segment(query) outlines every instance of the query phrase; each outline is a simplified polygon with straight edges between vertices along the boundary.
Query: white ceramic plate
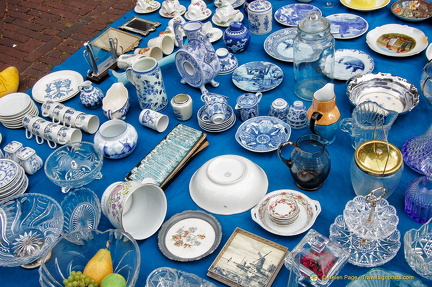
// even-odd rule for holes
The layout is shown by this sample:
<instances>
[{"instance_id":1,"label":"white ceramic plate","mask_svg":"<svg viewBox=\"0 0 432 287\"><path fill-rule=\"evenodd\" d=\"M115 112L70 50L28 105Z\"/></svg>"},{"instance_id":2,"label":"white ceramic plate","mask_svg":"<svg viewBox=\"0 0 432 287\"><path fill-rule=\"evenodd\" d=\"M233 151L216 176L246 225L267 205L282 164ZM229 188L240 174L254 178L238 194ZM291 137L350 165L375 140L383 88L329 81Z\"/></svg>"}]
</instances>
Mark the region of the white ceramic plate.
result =
<instances>
[{"instance_id":1,"label":"white ceramic plate","mask_svg":"<svg viewBox=\"0 0 432 287\"><path fill-rule=\"evenodd\" d=\"M264 42L264 49L267 54L272 57L278 60L286 62L293 62L293 43L294 39L297 34L297 28L286 28L277 31L269 35Z\"/></svg>"},{"instance_id":2,"label":"white ceramic plate","mask_svg":"<svg viewBox=\"0 0 432 287\"><path fill-rule=\"evenodd\" d=\"M232 74L232 80L235 86L239 87L238 88L248 92L262 92L271 90L275 88L282 82L283 78L283 72L281 68L274 64L269 62L261 61L257 61L244 64L238 67Z\"/></svg>"},{"instance_id":3,"label":"white ceramic plate","mask_svg":"<svg viewBox=\"0 0 432 287\"><path fill-rule=\"evenodd\" d=\"M202 211L184 211L173 216L163 224L158 235L158 245L162 253L169 259L177 261L193 261L198 260L214 252L220 243L222 235L221 225L214 216Z\"/></svg>"},{"instance_id":4,"label":"white ceramic plate","mask_svg":"<svg viewBox=\"0 0 432 287\"><path fill-rule=\"evenodd\" d=\"M390 3L390 0L340 0L341 3L345 6L352 9L360 11L371 11L376 10L382 8L386 6Z\"/></svg>"},{"instance_id":5,"label":"white ceramic plate","mask_svg":"<svg viewBox=\"0 0 432 287\"><path fill-rule=\"evenodd\" d=\"M277 22L283 25L288 26L297 26L300 21L305 17L306 17L309 12L313 10L321 13L321 10L313 5L300 3L296 3L294 4L289 4L284 6L280 8L274 13L274 17Z\"/></svg>"},{"instance_id":6,"label":"white ceramic plate","mask_svg":"<svg viewBox=\"0 0 432 287\"><path fill-rule=\"evenodd\" d=\"M348 80L353 77L359 75L366 74L372 72L374 68L374 62L372 58L367 54L362 51L353 49L339 49L335 51L335 60L334 79L341 80Z\"/></svg>"},{"instance_id":7,"label":"white ceramic plate","mask_svg":"<svg viewBox=\"0 0 432 287\"><path fill-rule=\"evenodd\" d=\"M31 100L30 96L25 93L16 92L18 93L14 93L8 94L0 98L0 117L12 117L26 110L30 107L31 101Z\"/></svg>"},{"instance_id":8,"label":"white ceramic plate","mask_svg":"<svg viewBox=\"0 0 432 287\"><path fill-rule=\"evenodd\" d=\"M210 32L211 34L209 38L209 39L211 43L215 42L221 38L222 38L223 34L222 30L218 28L213 27L211 32Z\"/></svg>"},{"instance_id":9,"label":"white ceramic plate","mask_svg":"<svg viewBox=\"0 0 432 287\"><path fill-rule=\"evenodd\" d=\"M380 26L368 32L366 36L366 42L371 49L378 53L389 56L396 57L405 57L415 55L423 51L428 46L428 38L422 31L416 28L405 25L395 24L389 24Z\"/></svg>"},{"instance_id":10,"label":"white ceramic plate","mask_svg":"<svg viewBox=\"0 0 432 287\"><path fill-rule=\"evenodd\" d=\"M336 39L350 39L358 37L364 34L368 30L369 26L367 21L363 18L357 15L348 13L341 13L337 14L330 15L326 17L329 21L331 25L331 32Z\"/></svg>"},{"instance_id":11,"label":"white ceramic plate","mask_svg":"<svg viewBox=\"0 0 432 287\"><path fill-rule=\"evenodd\" d=\"M321 207L319 202L311 199L304 194L294 190L284 189L271 192L265 195L265 196L251 211L251 215L253 220L266 230L274 234L285 236L292 236L300 234L311 228L320 212L321 212ZM298 217L292 224L286 225L279 225L271 221L267 213L267 204L272 197L280 195L287 195L287 194L292 196L297 202L300 208L300 212Z\"/></svg>"},{"instance_id":12,"label":"white ceramic plate","mask_svg":"<svg viewBox=\"0 0 432 287\"><path fill-rule=\"evenodd\" d=\"M32 93L33 99L38 102L42 103L47 100L51 100L57 102L62 102L67 100L73 97L78 94L79 90L79 86L83 83L83 79L82 75L75 71L69 70L63 70L48 74L36 82L37 83L33 86Z\"/></svg>"}]
</instances>

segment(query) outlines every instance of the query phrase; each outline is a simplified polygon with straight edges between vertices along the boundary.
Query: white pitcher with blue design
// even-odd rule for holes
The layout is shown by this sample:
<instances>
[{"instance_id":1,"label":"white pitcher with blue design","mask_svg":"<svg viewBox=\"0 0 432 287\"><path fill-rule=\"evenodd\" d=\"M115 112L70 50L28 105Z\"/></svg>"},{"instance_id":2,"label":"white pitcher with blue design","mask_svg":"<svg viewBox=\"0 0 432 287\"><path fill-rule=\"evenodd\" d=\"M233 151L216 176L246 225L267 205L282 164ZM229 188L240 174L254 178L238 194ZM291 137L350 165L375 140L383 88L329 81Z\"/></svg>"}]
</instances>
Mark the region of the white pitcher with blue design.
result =
<instances>
[{"instance_id":1,"label":"white pitcher with blue design","mask_svg":"<svg viewBox=\"0 0 432 287\"><path fill-rule=\"evenodd\" d=\"M128 80L136 87L139 102L141 109L150 109L156 111L161 111L167 107L168 99L164 85L161 70L156 59L149 57L143 57L134 61L131 67L127 68L126 73Z\"/></svg>"}]
</instances>

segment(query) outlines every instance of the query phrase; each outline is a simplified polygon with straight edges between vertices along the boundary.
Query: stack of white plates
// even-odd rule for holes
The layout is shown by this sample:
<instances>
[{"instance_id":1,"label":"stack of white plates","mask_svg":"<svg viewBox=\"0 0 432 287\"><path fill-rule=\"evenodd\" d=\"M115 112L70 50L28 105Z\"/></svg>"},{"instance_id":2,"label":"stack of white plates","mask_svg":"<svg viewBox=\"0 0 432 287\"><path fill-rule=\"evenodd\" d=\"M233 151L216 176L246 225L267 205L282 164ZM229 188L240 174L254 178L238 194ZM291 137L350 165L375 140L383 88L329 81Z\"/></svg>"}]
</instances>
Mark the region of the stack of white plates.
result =
<instances>
[{"instance_id":1,"label":"stack of white plates","mask_svg":"<svg viewBox=\"0 0 432 287\"><path fill-rule=\"evenodd\" d=\"M0 121L6 128L13 129L23 128L22 121L23 117L27 114L38 115L39 111L35 103L30 96L24 93L11 93L0 98Z\"/></svg>"},{"instance_id":2,"label":"stack of white plates","mask_svg":"<svg viewBox=\"0 0 432 287\"><path fill-rule=\"evenodd\" d=\"M0 201L12 196L23 194L26 190L28 186L28 178L25 174L24 169L17 163L11 160L7 159L0 159Z\"/></svg>"},{"instance_id":3,"label":"stack of white plates","mask_svg":"<svg viewBox=\"0 0 432 287\"><path fill-rule=\"evenodd\" d=\"M218 124L214 123L208 119L205 119L204 114L204 106L199 109L197 114L198 122L199 126L204 130L208 132L221 132L225 131L229 129L234 125L236 121L236 117L233 108L230 106L228 106L228 112L224 121L223 122Z\"/></svg>"}]
</instances>

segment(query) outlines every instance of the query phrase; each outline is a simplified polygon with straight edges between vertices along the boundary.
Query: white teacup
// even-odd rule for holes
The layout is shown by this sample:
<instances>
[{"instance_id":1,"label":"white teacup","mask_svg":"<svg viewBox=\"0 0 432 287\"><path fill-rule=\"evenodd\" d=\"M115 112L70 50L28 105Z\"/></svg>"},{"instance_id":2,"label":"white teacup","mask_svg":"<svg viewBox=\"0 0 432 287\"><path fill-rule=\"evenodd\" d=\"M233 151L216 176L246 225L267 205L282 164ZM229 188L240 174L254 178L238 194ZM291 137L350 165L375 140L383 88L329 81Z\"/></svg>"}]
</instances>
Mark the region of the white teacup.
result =
<instances>
[{"instance_id":1,"label":"white teacup","mask_svg":"<svg viewBox=\"0 0 432 287\"><path fill-rule=\"evenodd\" d=\"M128 181L124 182L116 182L110 185L103 193L101 203L101 207L104 214L115 228L126 230L134 239L139 240L145 239L153 235L159 228L162 224L165 218L167 210L167 201L163 190L159 187L153 184L144 184L134 181Z\"/></svg>"},{"instance_id":2,"label":"white teacup","mask_svg":"<svg viewBox=\"0 0 432 287\"><path fill-rule=\"evenodd\" d=\"M44 137L48 142L51 148L50 142L58 144L66 144L66 141L62 139L59 138L59 133L62 128L64 128L64 126L60 124L52 123L46 127L44 133ZM55 144L51 145L54 146L54 145Z\"/></svg>"},{"instance_id":3,"label":"white teacup","mask_svg":"<svg viewBox=\"0 0 432 287\"><path fill-rule=\"evenodd\" d=\"M192 0L190 5L188 7L187 14L188 18L192 20L196 20L201 19L206 16L207 11L207 7L206 3L202 0Z\"/></svg>"},{"instance_id":4,"label":"white teacup","mask_svg":"<svg viewBox=\"0 0 432 287\"><path fill-rule=\"evenodd\" d=\"M55 123L63 123L65 114L70 110L74 110L72 108L66 107L66 106L62 104L58 104L53 110L51 114L52 120Z\"/></svg>"},{"instance_id":5,"label":"white teacup","mask_svg":"<svg viewBox=\"0 0 432 287\"><path fill-rule=\"evenodd\" d=\"M79 128L80 127L76 125L77 118L86 113L81 112L71 108L65 113L63 123L67 126L71 127L75 127Z\"/></svg>"},{"instance_id":6,"label":"white teacup","mask_svg":"<svg viewBox=\"0 0 432 287\"><path fill-rule=\"evenodd\" d=\"M35 115L30 114L26 114L23 118L22 120L22 124L23 126L26 130L26 137L27 139L31 139L33 137L32 128L33 124L38 120L43 118L41 118Z\"/></svg>"},{"instance_id":7,"label":"white teacup","mask_svg":"<svg viewBox=\"0 0 432 287\"><path fill-rule=\"evenodd\" d=\"M44 134L45 130L50 123L51 125L51 122L41 118L40 119L34 122L31 129L31 132L35 135L37 144L41 144L44 143Z\"/></svg>"},{"instance_id":8,"label":"white teacup","mask_svg":"<svg viewBox=\"0 0 432 287\"><path fill-rule=\"evenodd\" d=\"M93 134L98 130L100 122L99 118L95 115L87 114L83 113L79 115L78 116L75 121L75 126L86 132L90 134Z\"/></svg>"},{"instance_id":9,"label":"white teacup","mask_svg":"<svg viewBox=\"0 0 432 287\"><path fill-rule=\"evenodd\" d=\"M143 109L140 114L139 117L139 122L143 125L159 132L163 132L168 126L169 122L169 118L165 115L150 109Z\"/></svg>"},{"instance_id":10,"label":"white teacup","mask_svg":"<svg viewBox=\"0 0 432 287\"><path fill-rule=\"evenodd\" d=\"M175 12L180 10L181 6L178 0L166 0L162 2L161 7L161 12L163 15L167 15L174 14Z\"/></svg>"},{"instance_id":11,"label":"white teacup","mask_svg":"<svg viewBox=\"0 0 432 287\"><path fill-rule=\"evenodd\" d=\"M167 35L162 32L158 37L153 38L148 41L148 47L157 47L161 49L164 55L169 55L173 52L174 48L174 42L172 38L168 35Z\"/></svg>"},{"instance_id":12,"label":"white teacup","mask_svg":"<svg viewBox=\"0 0 432 287\"><path fill-rule=\"evenodd\" d=\"M53 110L59 105L63 105L62 104L51 100L48 100L43 103L41 108L42 114L45 117L51 117L52 115Z\"/></svg>"},{"instance_id":13,"label":"white teacup","mask_svg":"<svg viewBox=\"0 0 432 287\"><path fill-rule=\"evenodd\" d=\"M82 134L81 130L75 128L67 127L63 126L60 130L58 134L58 140L62 142L68 143L75 142L80 142L82 139Z\"/></svg>"},{"instance_id":14,"label":"white teacup","mask_svg":"<svg viewBox=\"0 0 432 287\"><path fill-rule=\"evenodd\" d=\"M214 14L214 19L215 23L226 23L231 21L234 20L238 12L238 10L234 9L231 4L227 3L226 3L221 7L216 9L215 16Z\"/></svg>"},{"instance_id":15,"label":"white teacup","mask_svg":"<svg viewBox=\"0 0 432 287\"><path fill-rule=\"evenodd\" d=\"M157 60L164 58L163 57L163 52L161 48L154 46L156 47L152 47L140 48L135 49L134 53L146 57L151 57ZM139 57L136 59L140 58L142 57Z\"/></svg>"}]
</instances>

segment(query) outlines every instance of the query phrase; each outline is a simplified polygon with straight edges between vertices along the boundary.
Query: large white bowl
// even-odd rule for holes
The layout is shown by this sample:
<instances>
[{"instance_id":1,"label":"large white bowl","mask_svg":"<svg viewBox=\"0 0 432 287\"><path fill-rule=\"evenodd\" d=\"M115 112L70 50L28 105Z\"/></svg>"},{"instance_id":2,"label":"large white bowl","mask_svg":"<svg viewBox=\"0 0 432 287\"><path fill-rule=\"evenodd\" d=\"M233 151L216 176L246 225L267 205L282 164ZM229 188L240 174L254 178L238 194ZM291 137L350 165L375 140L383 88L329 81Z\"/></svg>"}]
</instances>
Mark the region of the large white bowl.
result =
<instances>
[{"instance_id":1,"label":"large white bowl","mask_svg":"<svg viewBox=\"0 0 432 287\"><path fill-rule=\"evenodd\" d=\"M223 155L214 158L208 161L193 174L189 186L190 194L193 200L198 206L211 213L227 215L240 213L249 210L259 202L266 193L268 188L268 181L266 173L257 164L246 158L236 155Z\"/></svg>"}]
</instances>

